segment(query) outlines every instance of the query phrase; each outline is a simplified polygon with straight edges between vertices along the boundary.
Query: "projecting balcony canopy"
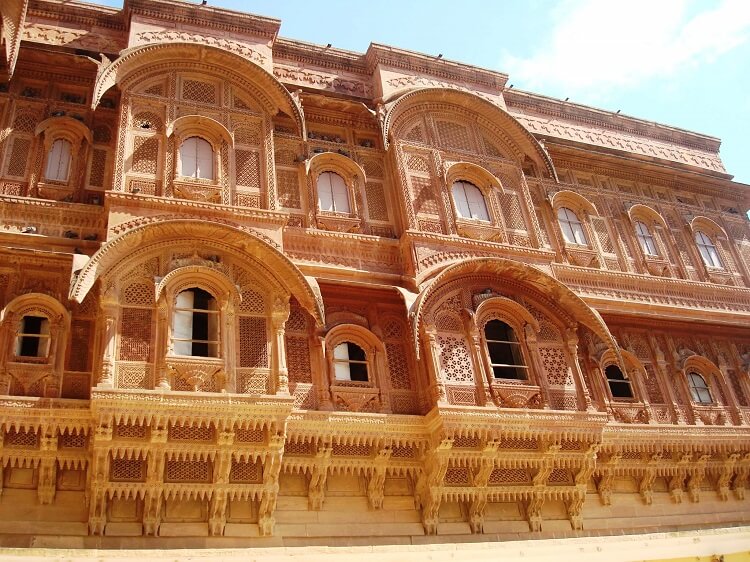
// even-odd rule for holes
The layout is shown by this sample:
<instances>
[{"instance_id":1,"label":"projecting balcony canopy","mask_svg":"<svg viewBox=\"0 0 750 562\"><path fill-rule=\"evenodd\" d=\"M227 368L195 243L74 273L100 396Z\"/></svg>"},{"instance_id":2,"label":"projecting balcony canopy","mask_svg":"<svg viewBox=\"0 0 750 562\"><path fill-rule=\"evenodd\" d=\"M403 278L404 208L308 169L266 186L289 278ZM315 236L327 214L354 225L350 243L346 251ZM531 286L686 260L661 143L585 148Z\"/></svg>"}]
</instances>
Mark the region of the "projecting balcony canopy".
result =
<instances>
[{"instance_id":1,"label":"projecting balcony canopy","mask_svg":"<svg viewBox=\"0 0 750 562\"><path fill-rule=\"evenodd\" d=\"M110 275L132 260L163 248L184 246L214 251L218 254L230 254L250 264L258 271L294 296L313 317L318 326L323 326L325 317L322 298L316 281L306 276L278 249L255 233L235 226L197 219L167 219L136 227L108 241L86 263L75 278L68 297L81 304L97 279Z\"/></svg>"},{"instance_id":2,"label":"projecting balcony canopy","mask_svg":"<svg viewBox=\"0 0 750 562\"><path fill-rule=\"evenodd\" d=\"M495 133L506 140L513 148L516 157L520 163L528 156L547 177L557 180L556 170L549 155L529 131L516 119L501 107L470 92L446 88L434 87L415 89L402 94L394 100L388 102L385 107L385 113L382 124L382 130L384 146L388 149L394 133L398 128L400 119L411 114L410 110L424 108L423 111L430 112L429 103L446 103L467 110L482 118L486 123L495 129Z\"/></svg>"},{"instance_id":3,"label":"projecting balcony canopy","mask_svg":"<svg viewBox=\"0 0 750 562\"><path fill-rule=\"evenodd\" d=\"M100 66L95 84L91 107L95 109L106 91L116 85L126 84L131 77L141 77L147 75L150 69L155 71L199 66L221 74L250 95L267 111L273 115L280 111L288 115L294 120L301 138L306 138L305 123L301 108L286 88L270 73L254 61L243 55L214 46L184 41L168 41L170 42L148 44L124 50L116 60L111 62L104 58Z\"/></svg>"},{"instance_id":4,"label":"projecting balcony canopy","mask_svg":"<svg viewBox=\"0 0 750 562\"><path fill-rule=\"evenodd\" d=\"M569 314L574 320L587 327L612 349L622 363L618 344L598 312L593 309L567 287L551 276L533 266L512 260L501 258L472 258L455 262L436 274L433 279L426 284L410 308L410 316L412 323L412 335L415 347L419 356L419 338L425 313L429 305L430 297L447 283L461 278L479 274L489 274L501 279L505 278L527 286L546 296Z\"/></svg>"}]
</instances>

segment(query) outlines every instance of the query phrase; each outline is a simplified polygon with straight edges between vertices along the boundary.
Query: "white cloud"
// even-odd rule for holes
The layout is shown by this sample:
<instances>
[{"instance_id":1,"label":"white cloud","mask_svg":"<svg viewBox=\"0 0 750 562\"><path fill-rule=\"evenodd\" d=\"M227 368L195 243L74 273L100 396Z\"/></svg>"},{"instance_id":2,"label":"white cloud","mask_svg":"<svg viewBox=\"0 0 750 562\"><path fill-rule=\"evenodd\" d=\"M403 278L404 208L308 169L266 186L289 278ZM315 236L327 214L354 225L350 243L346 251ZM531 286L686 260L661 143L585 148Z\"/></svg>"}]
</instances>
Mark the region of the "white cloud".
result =
<instances>
[{"instance_id":1,"label":"white cloud","mask_svg":"<svg viewBox=\"0 0 750 562\"><path fill-rule=\"evenodd\" d=\"M705 3L698 4L700 11L691 10L686 0L630 0L623 2L596 0L569 0L556 9L552 19L557 23L547 34L550 40L529 58L519 58L506 53L501 62L501 70L508 73L519 86L531 89L557 87L573 95L586 92L590 98L614 88L634 86L652 77L670 75L683 69L709 62L747 41L750 34L750 3L746 0L723 0L707 8ZM546 35L541 29L540 36Z\"/></svg>"}]
</instances>

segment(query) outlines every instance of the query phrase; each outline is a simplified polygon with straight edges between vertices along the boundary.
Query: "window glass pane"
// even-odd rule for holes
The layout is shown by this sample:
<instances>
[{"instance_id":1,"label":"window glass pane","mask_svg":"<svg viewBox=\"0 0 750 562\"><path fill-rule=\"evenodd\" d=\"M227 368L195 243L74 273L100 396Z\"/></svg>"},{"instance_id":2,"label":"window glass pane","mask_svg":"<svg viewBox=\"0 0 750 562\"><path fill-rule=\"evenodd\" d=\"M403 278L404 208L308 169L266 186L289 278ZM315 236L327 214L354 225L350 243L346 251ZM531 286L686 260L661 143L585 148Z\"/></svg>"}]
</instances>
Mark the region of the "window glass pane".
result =
<instances>
[{"instance_id":1,"label":"window glass pane","mask_svg":"<svg viewBox=\"0 0 750 562\"><path fill-rule=\"evenodd\" d=\"M71 146L69 142L63 139L57 139L52 145L48 154L45 174L45 178L50 180L61 181L67 180L70 160Z\"/></svg>"},{"instance_id":2,"label":"window glass pane","mask_svg":"<svg viewBox=\"0 0 750 562\"><path fill-rule=\"evenodd\" d=\"M500 320L491 320L485 326L485 336L487 340L504 341L515 341L515 339L512 335L512 328Z\"/></svg>"},{"instance_id":3,"label":"window glass pane","mask_svg":"<svg viewBox=\"0 0 750 562\"><path fill-rule=\"evenodd\" d=\"M180 148L180 158L181 166L180 175L187 177L195 177L197 166L197 137L191 137L184 141Z\"/></svg>"},{"instance_id":4,"label":"window glass pane","mask_svg":"<svg viewBox=\"0 0 750 562\"><path fill-rule=\"evenodd\" d=\"M196 148L196 177L204 179L214 179L213 166L213 151L209 142L203 139L194 137Z\"/></svg>"},{"instance_id":5,"label":"window glass pane","mask_svg":"<svg viewBox=\"0 0 750 562\"><path fill-rule=\"evenodd\" d=\"M605 368L605 374L613 399L624 398L634 398L631 385L617 365L610 365Z\"/></svg>"},{"instance_id":6,"label":"window glass pane","mask_svg":"<svg viewBox=\"0 0 750 562\"><path fill-rule=\"evenodd\" d=\"M334 210L338 212L349 213L350 209L347 187L342 177L334 173L330 173L331 178L332 194L334 205Z\"/></svg>"},{"instance_id":7,"label":"window glass pane","mask_svg":"<svg viewBox=\"0 0 750 562\"><path fill-rule=\"evenodd\" d=\"M318 180L317 184L318 190L319 208L323 211L334 211L333 200L331 172L324 172L318 176Z\"/></svg>"},{"instance_id":8,"label":"window glass pane","mask_svg":"<svg viewBox=\"0 0 750 562\"><path fill-rule=\"evenodd\" d=\"M349 363L345 362L334 362L335 380L352 380L350 371L349 367Z\"/></svg>"},{"instance_id":9,"label":"window glass pane","mask_svg":"<svg viewBox=\"0 0 750 562\"><path fill-rule=\"evenodd\" d=\"M454 182L452 190L457 213L460 218L470 218L471 213L464 186L462 182Z\"/></svg>"},{"instance_id":10,"label":"window glass pane","mask_svg":"<svg viewBox=\"0 0 750 562\"><path fill-rule=\"evenodd\" d=\"M346 342L338 345L334 348L334 359L347 360L349 359L349 350L348 343Z\"/></svg>"},{"instance_id":11,"label":"window glass pane","mask_svg":"<svg viewBox=\"0 0 750 562\"><path fill-rule=\"evenodd\" d=\"M354 381L367 382L368 380L367 367L366 363L349 363L351 380Z\"/></svg>"},{"instance_id":12,"label":"window glass pane","mask_svg":"<svg viewBox=\"0 0 750 562\"><path fill-rule=\"evenodd\" d=\"M351 360L364 361L366 360L366 358L364 350L355 344L347 342L348 353Z\"/></svg>"},{"instance_id":13,"label":"window glass pane","mask_svg":"<svg viewBox=\"0 0 750 562\"><path fill-rule=\"evenodd\" d=\"M587 242L582 226L580 222L576 222L571 224L572 230L574 235L574 239L575 243L586 246Z\"/></svg>"}]
</instances>

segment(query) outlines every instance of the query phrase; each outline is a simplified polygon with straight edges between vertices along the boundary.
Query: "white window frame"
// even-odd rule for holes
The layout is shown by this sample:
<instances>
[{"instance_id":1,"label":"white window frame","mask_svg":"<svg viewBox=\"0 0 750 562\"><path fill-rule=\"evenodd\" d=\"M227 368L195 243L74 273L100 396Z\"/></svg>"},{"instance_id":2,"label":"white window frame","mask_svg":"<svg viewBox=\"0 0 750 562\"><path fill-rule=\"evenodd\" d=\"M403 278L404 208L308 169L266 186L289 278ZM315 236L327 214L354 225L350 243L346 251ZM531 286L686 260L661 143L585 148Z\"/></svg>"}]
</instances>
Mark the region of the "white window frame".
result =
<instances>
[{"instance_id":1,"label":"white window frame","mask_svg":"<svg viewBox=\"0 0 750 562\"><path fill-rule=\"evenodd\" d=\"M192 287L182 290L174 296L174 307L172 317L172 329L171 333L172 355L184 357L202 357L217 358L221 356L220 345L220 314L219 303L215 296L201 287ZM204 339L195 339L194 334L194 322L196 314L206 314L208 337ZM211 298L214 308L195 308L194 299L197 290L207 293ZM207 345L207 351L206 355L194 354L194 343Z\"/></svg>"},{"instance_id":2,"label":"white window frame","mask_svg":"<svg viewBox=\"0 0 750 562\"><path fill-rule=\"evenodd\" d=\"M495 318L487 321L482 328L482 333L485 344L485 349L492 374L493 380L529 380L528 366L525 364L525 360L522 343L519 340L515 330L510 324L499 319ZM492 356L490 349L492 344L499 344L508 348L515 361L514 363L493 363ZM502 340L488 339L487 332L488 325L493 322L499 322L505 325L509 331L510 337L516 339ZM495 374L495 367L502 368L515 369L517 375L523 375L523 377L518 376L514 377L500 377Z\"/></svg>"},{"instance_id":3,"label":"white window frame","mask_svg":"<svg viewBox=\"0 0 750 562\"><path fill-rule=\"evenodd\" d=\"M557 219L565 241L568 244L573 244L583 246L589 246L588 241L582 223L575 212L566 207L560 207L557 211Z\"/></svg>"},{"instance_id":4,"label":"white window frame","mask_svg":"<svg viewBox=\"0 0 750 562\"><path fill-rule=\"evenodd\" d=\"M641 221L635 221L635 228L637 237L642 250L645 255L652 257L659 257L659 255L654 238L646 224Z\"/></svg>"},{"instance_id":5,"label":"white window frame","mask_svg":"<svg viewBox=\"0 0 750 562\"><path fill-rule=\"evenodd\" d=\"M708 383L702 375L694 371L688 371L687 376L688 384L693 402L702 405L709 405L714 404L714 402Z\"/></svg>"},{"instance_id":6,"label":"white window frame","mask_svg":"<svg viewBox=\"0 0 750 562\"><path fill-rule=\"evenodd\" d=\"M69 177L72 157L72 144L68 139L59 138L53 141L47 154L45 170L45 180L63 182L67 182Z\"/></svg>"},{"instance_id":7,"label":"white window frame","mask_svg":"<svg viewBox=\"0 0 750 562\"><path fill-rule=\"evenodd\" d=\"M695 242L703 261L706 266L719 269L724 269L722 262L719 255L717 247L708 235L699 230L695 232Z\"/></svg>"},{"instance_id":8,"label":"white window frame","mask_svg":"<svg viewBox=\"0 0 750 562\"><path fill-rule=\"evenodd\" d=\"M351 374L351 365L363 365L365 369L366 380L361 380L354 379L354 382L370 383L371 379L370 367L367 358L367 351L357 344L347 340L338 343L333 349L334 381L352 381ZM354 359L350 358L350 345L356 347L362 352L364 359Z\"/></svg>"},{"instance_id":9,"label":"white window frame","mask_svg":"<svg viewBox=\"0 0 750 562\"><path fill-rule=\"evenodd\" d=\"M180 177L204 180L215 180L215 171L214 152L212 144L207 140L197 135L193 135L184 139L180 146L179 152L180 172Z\"/></svg>"},{"instance_id":10,"label":"white window frame","mask_svg":"<svg viewBox=\"0 0 750 562\"><path fill-rule=\"evenodd\" d=\"M452 188L452 195L458 217L462 219L471 219L486 222L490 222L490 217L484 196L482 192L478 187L471 183L463 180L458 180L453 183Z\"/></svg>"},{"instance_id":11,"label":"white window frame","mask_svg":"<svg viewBox=\"0 0 750 562\"><path fill-rule=\"evenodd\" d=\"M325 171L318 174L317 181L318 206L320 211L347 214L351 214L351 204L349 198L349 190L343 177L338 173L331 171Z\"/></svg>"},{"instance_id":12,"label":"white window frame","mask_svg":"<svg viewBox=\"0 0 750 562\"><path fill-rule=\"evenodd\" d=\"M16 333L14 354L16 358L21 360L38 359L48 358L50 349L51 339L49 318L45 316L37 314L28 314L21 317L19 321ZM33 338L38 340L36 355L30 355L22 354L23 344L25 338ZM25 318L37 317L41 319L39 332L26 332L25 327L26 323Z\"/></svg>"}]
</instances>

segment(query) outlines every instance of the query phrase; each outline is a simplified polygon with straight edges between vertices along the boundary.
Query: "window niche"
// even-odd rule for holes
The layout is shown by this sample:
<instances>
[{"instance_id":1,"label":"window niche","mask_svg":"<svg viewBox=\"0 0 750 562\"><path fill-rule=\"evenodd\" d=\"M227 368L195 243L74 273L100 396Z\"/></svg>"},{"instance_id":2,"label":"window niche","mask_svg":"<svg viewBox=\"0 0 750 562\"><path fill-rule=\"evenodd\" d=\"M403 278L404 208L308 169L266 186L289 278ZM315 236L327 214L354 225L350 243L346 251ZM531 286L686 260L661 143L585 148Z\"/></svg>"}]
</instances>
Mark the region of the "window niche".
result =
<instances>
[{"instance_id":1,"label":"window niche","mask_svg":"<svg viewBox=\"0 0 750 562\"><path fill-rule=\"evenodd\" d=\"M71 201L78 200L81 194L78 193L82 184L89 150L93 143L92 134L88 127L76 119L65 116L54 116L43 121L36 126L35 135L41 139L41 149L43 153L42 167L39 173L39 180L36 186L39 197L49 199Z\"/></svg>"},{"instance_id":2,"label":"window niche","mask_svg":"<svg viewBox=\"0 0 750 562\"><path fill-rule=\"evenodd\" d=\"M384 383L387 370L384 345L375 335L364 327L352 324L341 324L331 329L326 336L325 350L328 375L328 382L332 403L336 409L351 411L366 411L373 412L390 411L390 398Z\"/></svg>"},{"instance_id":3,"label":"window niche","mask_svg":"<svg viewBox=\"0 0 750 562\"><path fill-rule=\"evenodd\" d=\"M496 192L504 193L501 182L491 172L479 165L467 162L445 162L445 186L450 192L453 219L456 231L459 235L473 239L506 242L505 227L502 215L498 207Z\"/></svg>"},{"instance_id":4,"label":"window niche","mask_svg":"<svg viewBox=\"0 0 750 562\"><path fill-rule=\"evenodd\" d=\"M365 204L362 192L367 180L365 172L356 162L341 154L329 152L316 154L307 161L306 170L310 198L308 205L310 223L321 229L343 232L361 232L364 226Z\"/></svg>"},{"instance_id":5,"label":"window niche","mask_svg":"<svg viewBox=\"0 0 750 562\"><path fill-rule=\"evenodd\" d=\"M229 184L229 163L228 159L229 149L234 150L234 139L231 133L219 122L208 117L197 115L186 115L178 118L167 127L166 135L175 151L174 169L170 171L173 177L172 192L175 197L195 201L227 204L231 204L231 190Z\"/></svg>"},{"instance_id":6,"label":"window niche","mask_svg":"<svg viewBox=\"0 0 750 562\"><path fill-rule=\"evenodd\" d=\"M580 194L565 189L554 194L551 201L552 206L557 222L562 249L566 258L571 264L584 267L601 267L605 260L605 256L600 254L600 245L604 246L603 241L611 244L603 219L601 219L595 206ZM605 231L597 237L595 233L591 221L595 218L601 222L600 226ZM616 258L609 247L601 247L601 253L609 253L611 258ZM599 244L595 244L595 240L599 240Z\"/></svg>"},{"instance_id":7,"label":"window niche","mask_svg":"<svg viewBox=\"0 0 750 562\"><path fill-rule=\"evenodd\" d=\"M70 328L70 315L60 303L47 295L35 293L29 293L16 298L7 305L2 315L2 344L4 348L4 375L0 377L0 393L33 396L58 397L62 383L68 332Z\"/></svg>"},{"instance_id":8,"label":"window niche","mask_svg":"<svg viewBox=\"0 0 750 562\"><path fill-rule=\"evenodd\" d=\"M635 204L628 209L628 213L638 247L638 253L641 257L640 261L643 269L651 275L668 277L672 275L670 265L667 257L669 249L666 245L670 242L666 237L669 228L660 214L653 209L643 204Z\"/></svg>"}]
</instances>

